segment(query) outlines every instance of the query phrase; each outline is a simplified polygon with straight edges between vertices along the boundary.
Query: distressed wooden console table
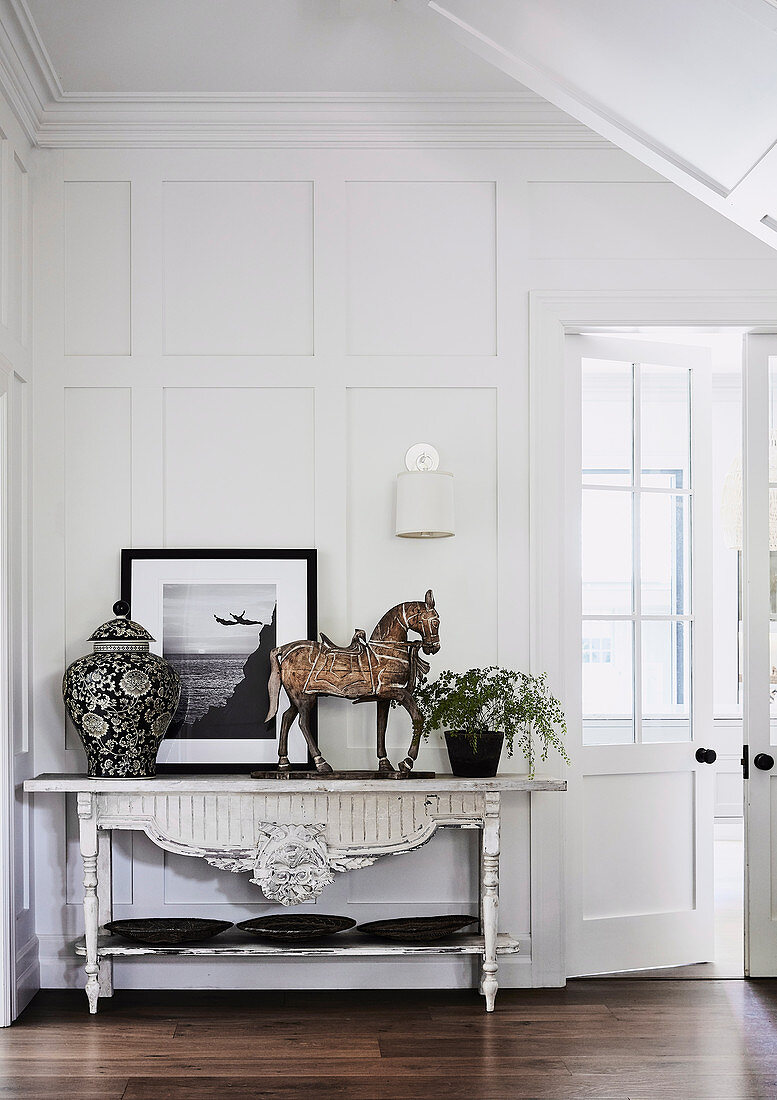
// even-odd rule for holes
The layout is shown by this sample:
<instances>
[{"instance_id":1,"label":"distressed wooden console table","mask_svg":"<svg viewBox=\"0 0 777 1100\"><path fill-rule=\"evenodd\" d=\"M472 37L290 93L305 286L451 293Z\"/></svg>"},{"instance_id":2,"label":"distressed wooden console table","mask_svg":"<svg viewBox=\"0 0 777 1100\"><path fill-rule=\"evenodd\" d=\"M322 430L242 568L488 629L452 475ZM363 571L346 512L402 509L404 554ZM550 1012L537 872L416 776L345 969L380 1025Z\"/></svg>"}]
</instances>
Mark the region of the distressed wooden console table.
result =
<instances>
[{"instance_id":1,"label":"distressed wooden console table","mask_svg":"<svg viewBox=\"0 0 777 1100\"><path fill-rule=\"evenodd\" d=\"M86 990L91 1013L97 1012L98 997L112 995L111 959L144 955L295 957L470 954L482 956L481 990L488 1011L492 1011L497 990L497 954L518 953L518 941L498 931L500 805L502 792L564 791L565 781L504 775L491 779L461 779L451 776L396 781L327 779L255 780L245 776L165 776L149 780L89 779L81 775L44 774L24 783L25 791L37 793L76 793L84 874L85 938L76 945L76 953L85 956ZM263 943L236 932L202 944L173 947L144 946L98 934L111 915L110 829L143 830L156 845L173 852L201 858L224 871L249 874L268 900L288 906L313 901L337 874L370 865L382 856L415 850L443 827L481 829L480 934L424 945L371 940L359 934L340 934L333 942L287 946Z\"/></svg>"}]
</instances>

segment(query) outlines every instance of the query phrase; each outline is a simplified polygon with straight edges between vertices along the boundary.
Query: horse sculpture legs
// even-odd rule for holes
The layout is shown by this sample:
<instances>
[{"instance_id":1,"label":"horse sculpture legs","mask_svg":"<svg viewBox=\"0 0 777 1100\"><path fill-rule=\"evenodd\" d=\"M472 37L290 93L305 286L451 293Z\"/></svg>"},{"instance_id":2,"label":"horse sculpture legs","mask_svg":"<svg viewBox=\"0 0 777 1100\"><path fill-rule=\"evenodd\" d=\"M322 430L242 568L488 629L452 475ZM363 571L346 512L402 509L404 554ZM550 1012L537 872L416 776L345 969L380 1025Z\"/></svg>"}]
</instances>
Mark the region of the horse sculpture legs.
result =
<instances>
[{"instance_id":1,"label":"horse sculpture legs","mask_svg":"<svg viewBox=\"0 0 777 1100\"><path fill-rule=\"evenodd\" d=\"M408 712L413 723L413 735L407 757L399 765L399 772L409 773L413 768L418 755L423 726L421 713L412 695L408 689L402 688L398 697L400 702Z\"/></svg>"},{"instance_id":2,"label":"horse sculpture legs","mask_svg":"<svg viewBox=\"0 0 777 1100\"><path fill-rule=\"evenodd\" d=\"M399 771L406 774L412 771L418 755L422 730L422 719L421 714L411 693L407 688L398 686L388 689L389 699L381 698L377 700L378 709L377 726L377 748L379 760L379 772L387 772L393 770L386 756L385 736L391 698L395 700L406 709L413 723L413 735L407 757L399 764Z\"/></svg>"},{"instance_id":3,"label":"horse sculpture legs","mask_svg":"<svg viewBox=\"0 0 777 1100\"><path fill-rule=\"evenodd\" d=\"M399 771L407 774L411 772L418 755L421 735L421 714L410 691L402 687L389 688L389 698L371 698L377 702L377 751L380 773L392 773L394 769L386 754L386 735L391 699L395 700L406 709L413 722L413 734L407 757L399 764ZM309 720L314 700L314 695L305 695L299 698L290 696L290 705L282 716L278 750L279 756L278 768L281 772L291 770L288 755L288 739L291 726L298 715L300 728L306 741L318 772L324 774L332 773L332 769L321 753L310 728ZM354 702L371 701L369 697Z\"/></svg>"},{"instance_id":4,"label":"horse sculpture legs","mask_svg":"<svg viewBox=\"0 0 777 1100\"><path fill-rule=\"evenodd\" d=\"M290 770L290 765L288 754L288 739L290 728L298 712L296 705L292 703L282 716L278 750L279 758L278 766L280 770Z\"/></svg>"},{"instance_id":5,"label":"horse sculpture legs","mask_svg":"<svg viewBox=\"0 0 777 1100\"><path fill-rule=\"evenodd\" d=\"M386 732L390 708L390 700L377 699L377 753L379 764L379 773L386 773L393 772L393 766L387 756L386 751Z\"/></svg>"},{"instance_id":6,"label":"horse sculpture legs","mask_svg":"<svg viewBox=\"0 0 777 1100\"><path fill-rule=\"evenodd\" d=\"M299 724L306 741L317 771L323 774L331 773L332 769L321 753L310 728L310 715L314 700L314 696L304 696L298 700L290 699L290 705L284 713L282 718L279 742L279 762L278 767L280 771L290 771L290 763L288 757L288 737L290 728L295 718L299 714Z\"/></svg>"}]
</instances>

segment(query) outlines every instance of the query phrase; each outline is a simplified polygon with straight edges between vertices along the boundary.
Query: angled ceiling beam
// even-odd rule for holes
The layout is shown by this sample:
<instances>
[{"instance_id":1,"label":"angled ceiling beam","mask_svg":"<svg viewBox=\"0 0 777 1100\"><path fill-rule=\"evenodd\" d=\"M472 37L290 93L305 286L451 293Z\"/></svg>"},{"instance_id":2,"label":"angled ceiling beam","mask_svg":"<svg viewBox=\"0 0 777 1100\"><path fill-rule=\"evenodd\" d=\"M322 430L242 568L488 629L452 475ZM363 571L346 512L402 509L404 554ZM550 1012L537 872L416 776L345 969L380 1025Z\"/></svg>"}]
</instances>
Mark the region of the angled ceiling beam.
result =
<instances>
[{"instance_id":1,"label":"angled ceiling beam","mask_svg":"<svg viewBox=\"0 0 777 1100\"><path fill-rule=\"evenodd\" d=\"M546 8L547 21L544 27L527 12L529 5L507 0L399 0L406 7L423 18L435 20L443 33L449 34L467 48L678 186L773 248L777 248L777 142L765 146L755 160L732 186L712 177L689 159L666 147L617 112L610 104L597 100L576 83L542 62L542 33L548 34L548 24L556 20L555 31L571 40L576 29L564 26L565 4L556 4L552 13ZM777 31L777 8L768 0L728 0L735 17L746 22L747 31L760 30L761 39ZM669 52L655 58L654 73L673 61ZM631 2L620 0L620 11L625 14ZM587 5L592 21L596 16L595 5ZM672 26L665 26L667 40L671 42ZM777 139L777 102L773 112ZM725 144L729 134L721 131L720 141ZM639 81L641 74L635 69L634 78ZM749 59L739 59L746 68ZM606 12L598 11L601 20Z\"/></svg>"}]
</instances>

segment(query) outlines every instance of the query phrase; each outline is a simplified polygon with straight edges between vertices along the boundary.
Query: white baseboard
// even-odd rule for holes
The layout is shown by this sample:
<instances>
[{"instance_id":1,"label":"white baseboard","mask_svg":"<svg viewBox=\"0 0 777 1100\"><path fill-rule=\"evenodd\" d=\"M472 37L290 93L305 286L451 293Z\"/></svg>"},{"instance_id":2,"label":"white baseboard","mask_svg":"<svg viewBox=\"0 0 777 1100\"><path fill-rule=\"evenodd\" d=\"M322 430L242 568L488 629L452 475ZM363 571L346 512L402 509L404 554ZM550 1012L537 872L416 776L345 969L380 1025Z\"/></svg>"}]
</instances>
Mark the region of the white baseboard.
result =
<instances>
[{"instance_id":1,"label":"white baseboard","mask_svg":"<svg viewBox=\"0 0 777 1100\"><path fill-rule=\"evenodd\" d=\"M499 958L499 967L497 976L500 988L531 988L534 984L532 972L532 961L529 955L523 956L519 954Z\"/></svg>"},{"instance_id":2,"label":"white baseboard","mask_svg":"<svg viewBox=\"0 0 777 1100\"><path fill-rule=\"evenodd\" d=\"M77 988L84 985L83 961L76 958L71 947L76 936L57 933L38 933L39 946L40 986L45 989L58 988Z\"/></svg>"}]
</instances>

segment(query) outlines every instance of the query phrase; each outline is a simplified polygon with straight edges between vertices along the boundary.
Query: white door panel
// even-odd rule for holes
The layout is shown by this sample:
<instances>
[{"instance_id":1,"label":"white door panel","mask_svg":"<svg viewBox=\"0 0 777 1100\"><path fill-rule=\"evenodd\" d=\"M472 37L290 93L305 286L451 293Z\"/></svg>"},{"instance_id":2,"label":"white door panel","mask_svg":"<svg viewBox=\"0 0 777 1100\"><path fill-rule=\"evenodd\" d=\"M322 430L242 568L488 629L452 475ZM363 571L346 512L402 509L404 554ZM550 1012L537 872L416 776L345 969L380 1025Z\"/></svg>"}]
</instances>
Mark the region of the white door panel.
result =
<instances>
[{"instance_id":1,"label":"white door panel","mask_svg":"<svg viewBox=\"0 0 777 1100\"><path fill-rule=\"evenodd\" d=\"M749 748L749 778L745 784L746 902L746 973L753 977L777 977L777 815L777 770L755 767L755 760L761 756L777 757L775 726L776 706L770 699L777 679L772 641L777 629L777 606L771 588L771 556L777 537L777 513L771 505L777 495L777 451L771 442L777 429L777 335L748 335L745 339L744 404L744 495L743 602L744 658L744 739Z\"/></svg>"},{"instance_id":2,"label":"white door panel","mask_svg":"<svg viewBox=\"0 0 777 1100\"><path fill-rule=\"evenodd\" d=\"M565 602L567 683L580 685L577 698L568 698L572 769L568 803L568 975L578 975L678 965L709 960L713 955L713 767L696 759L696 750L712 742L711 585L710 537L692 539L693 532L711 532L710 480L693 473L710 466L710 362L708 349L635 340L576 336L568 338L566 388L570 408L566 468L568 515Z\"/></svg>"}]
</instances>

